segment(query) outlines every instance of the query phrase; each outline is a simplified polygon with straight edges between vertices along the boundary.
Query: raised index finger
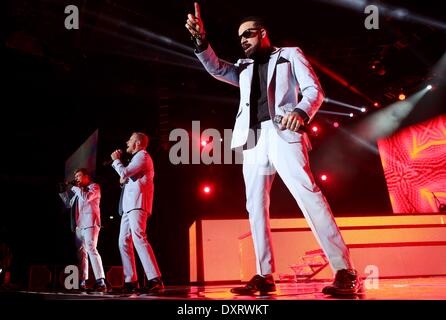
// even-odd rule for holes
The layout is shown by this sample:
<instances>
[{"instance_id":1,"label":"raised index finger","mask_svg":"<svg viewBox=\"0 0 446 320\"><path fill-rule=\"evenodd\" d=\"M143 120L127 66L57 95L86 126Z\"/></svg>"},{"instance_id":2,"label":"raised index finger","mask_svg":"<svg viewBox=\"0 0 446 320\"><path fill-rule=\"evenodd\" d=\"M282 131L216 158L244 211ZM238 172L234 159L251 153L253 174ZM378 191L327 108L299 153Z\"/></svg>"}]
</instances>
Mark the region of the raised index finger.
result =
<instances>
[{"instance_id":1,"label":"raised index finger","mask_svg":"<svg viewBox=\"0 0 446 320\"><path fill-rule=\"evenodd\" d=\"M200 12L200 8L198 3L196 2L194 2L195 12L195 17L199 19L201 18Z\"/></svg>"}]
</instances>

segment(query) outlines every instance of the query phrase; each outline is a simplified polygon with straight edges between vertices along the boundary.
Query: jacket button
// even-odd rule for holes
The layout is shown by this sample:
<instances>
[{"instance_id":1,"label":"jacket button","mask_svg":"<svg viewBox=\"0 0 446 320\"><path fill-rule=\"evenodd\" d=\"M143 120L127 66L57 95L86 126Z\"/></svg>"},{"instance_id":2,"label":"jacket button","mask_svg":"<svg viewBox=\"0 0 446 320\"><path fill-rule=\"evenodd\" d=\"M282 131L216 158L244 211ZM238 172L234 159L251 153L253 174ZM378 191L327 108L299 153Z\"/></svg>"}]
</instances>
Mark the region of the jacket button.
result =
<instances>
[{"instance_id":1,"label":"jacket button","mask_svg":"<svg viewBox=\"0 0 446 320\"><path fill-rule=\"evenodd\" d=\"M246 103L246 106L249 106L249 103Z\"/></svg>"}]
</instances>

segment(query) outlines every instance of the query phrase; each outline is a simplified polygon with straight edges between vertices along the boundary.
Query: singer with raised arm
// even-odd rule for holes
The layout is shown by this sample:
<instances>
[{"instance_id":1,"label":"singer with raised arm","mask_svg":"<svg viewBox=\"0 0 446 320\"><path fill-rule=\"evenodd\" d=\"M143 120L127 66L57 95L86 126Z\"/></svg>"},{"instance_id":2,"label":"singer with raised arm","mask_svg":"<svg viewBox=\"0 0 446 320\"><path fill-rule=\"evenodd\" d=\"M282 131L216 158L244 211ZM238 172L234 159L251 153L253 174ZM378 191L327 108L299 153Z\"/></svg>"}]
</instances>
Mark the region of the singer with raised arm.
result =
<instances>
[{"instance_id":1,"label":"singer with raised arm","mask_svg":"<svg viewBox=\"0 0 446 320\"><path fill-rule=\"evenodd\" d=\"M86 168L77 168L74 173L75 179L68 183L60 184L59 194L66 207L71 209L71 228L75 235L75 241L79 263L80 277L79 289L82 291L87 291L86 281L88 280L88 258L90 260L96 281L93 291L100 292L107 292L107 287L105 281L105 276L101 257L97 249L97 244L101 226L100 211L100 206L101 192L99 184L92 181Z\"/></svg>"},{"instance_id":2,"label":"singer with raised arm","mask_svg":"<svg viewBox=\"0 0 446 320\"><path fill-rule=\"evenodd\" d=\"M195 54L208 72L215 78L240 88L240 102L235 121L231 148L243 148L243 173L246 195L246 207L248 212L255 252L257 274L244 286L231 289L234 294L249 294L274 292L276 288L273 275L275 268L269 221L270 190L276 172L278 173L295 199L330 263L335 276L333 284L324 288L323 293L331 295L355 294L361 289L360 281L357 273L353 268L348 249L339 231L327 201L316 184L311 172L307 153L309 148L308 136L299 130L302 125L308 124L315 115L323 101L324 95L318 79L302 50L297 47L276 47L271 45L268 28L263 18L251 16L240 21L237 37L246 57L232 63L219 59L210 44L201 18L199 5L195 2L195 14L188 14L185 26L190 33L195 46ZM251 128L261 133L258 139L250 140ZM281 121L275 121L277 115L282 116ZM299 91L302 95L300 102L298 95Z\"/></svg>"},{"instance_id":3,"label":"singer with raised arm","mask_svg":"<svg viewBox=\"0 0 446 320\"><path fill-rule=\"evenodd\" d=\"M120 203L120 214L122 215L120 228L119 241L119 246L123 267L125 282L122 291L125 293L133 293L139 291L145 293L150 293L163 291L164 286L153 250L147 239L146 231L147 221L152 212L154 188L153 177L154 179L154 168L152 160L146 149L150 140L146 134L139 132L134 132L127 142L127 146L126 153L133 155L129 163L126 167L121 161L122 150L116 150L110 155L113 161L112 166L120 176L120 182L123 186ZM140 290L137 275L134 252L135 247L148 280L147 284Z\"/></svg>"}]
</instances>

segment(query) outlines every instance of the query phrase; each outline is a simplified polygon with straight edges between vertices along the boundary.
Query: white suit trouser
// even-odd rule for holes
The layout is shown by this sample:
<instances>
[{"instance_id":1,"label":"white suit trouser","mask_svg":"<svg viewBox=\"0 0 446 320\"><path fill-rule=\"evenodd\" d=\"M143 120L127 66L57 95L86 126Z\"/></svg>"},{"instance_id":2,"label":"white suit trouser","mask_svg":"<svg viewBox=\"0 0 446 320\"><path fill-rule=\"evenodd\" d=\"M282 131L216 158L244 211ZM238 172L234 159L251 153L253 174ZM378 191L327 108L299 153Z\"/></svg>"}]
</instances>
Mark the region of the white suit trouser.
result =
<instances>
[{"instance_id":1,"label":"white suit trouser","mask_svg":"<svg viewBox=\"0 0 446 320\"><path fill-rule=\"evenodd\" d=\"M123 214L121 220L119 240L119 248L123 265L123 269L125 282L130 282L137 281L137 275L133 245L134 245L138 254L148 280L161 276L154 253L147 239L146 232L148 213L142 210L133 210Z\"/></svg>"},{"instance_id":2,"label":"white suit trouser","mask_svg":"<svg viewBox=\"0 0 446 320\"><path fill-rule=\"evenodd\" d=\"M310 168L306 146L302 143L289 143L283 140L277 133L270 120L261 123L260 136L255 147L243 151L243 173L246 191L247 207L256 257L256 265L257 273L263 275L270 274L275 271L273 250L271 238L269 219L270 191L276 170L296 201L312 231L325 254L334 272L352 267L349 252L339 231L327 201L314 181Z\"/></svg>"},{"instance_id":3,"label":"white suit trouser","mask_svg":"<svg viewBox=\"0 0 446 320\"><path fill-rule=\"evenodd\" d=\"M97 249L97 245L100 228L99 226L95 226L90 228L77 228L75 235L75 243L76 245L80 271L80 280L88 280L88 259L89 257L95 277L95 279L105 278L105 276L101 257Z\"/></svg>"}]
</instances>

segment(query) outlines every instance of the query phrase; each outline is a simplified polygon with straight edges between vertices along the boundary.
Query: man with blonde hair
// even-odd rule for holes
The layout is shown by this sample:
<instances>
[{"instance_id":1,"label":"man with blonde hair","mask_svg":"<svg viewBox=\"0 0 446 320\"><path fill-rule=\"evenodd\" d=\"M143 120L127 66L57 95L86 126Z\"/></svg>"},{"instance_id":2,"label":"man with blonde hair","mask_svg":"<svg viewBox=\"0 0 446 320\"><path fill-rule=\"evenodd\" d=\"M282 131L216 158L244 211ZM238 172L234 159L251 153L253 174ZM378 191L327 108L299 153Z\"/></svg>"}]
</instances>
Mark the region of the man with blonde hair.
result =
<instances>
[{"instance_id":1,"label":"man with blonde hair","mask_svg":"<svg viewBox=\"0 0 446 320\"><path fill-rule=\"evenodd\" d=\"M127 166L124 166L120 159L122 154L122 150L116 150L110 155L113 161L112 165L118 174L123 185L121 221L119 239L119 248L123 265L125 281L123 291L129 293L135 293L139 288L133 246L135 247L147 277L148 282L141 292L158 292L164 289L164 286L154 253L147 239L146 231L147 221L152 212L154 188L153 177L154 179L154 168L152 160L146 149L150 140L146 134L135 131L127 142L127 147L126 152L132 155L132 159Z\"/></svg>"}]
</instances>

